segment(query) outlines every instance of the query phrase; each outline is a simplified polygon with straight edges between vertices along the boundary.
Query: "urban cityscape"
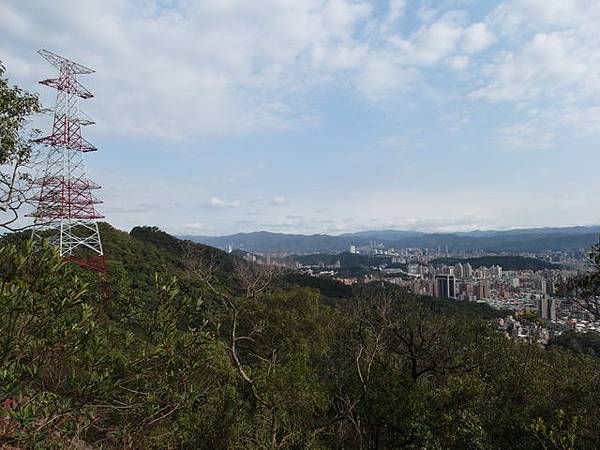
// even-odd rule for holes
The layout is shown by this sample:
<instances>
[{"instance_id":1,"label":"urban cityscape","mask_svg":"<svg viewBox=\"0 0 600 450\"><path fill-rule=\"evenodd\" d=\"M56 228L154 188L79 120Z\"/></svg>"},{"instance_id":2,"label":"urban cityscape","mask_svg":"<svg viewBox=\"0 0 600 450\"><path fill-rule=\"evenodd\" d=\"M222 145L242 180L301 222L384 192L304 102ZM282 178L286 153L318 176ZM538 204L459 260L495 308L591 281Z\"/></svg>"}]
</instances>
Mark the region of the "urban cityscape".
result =
<instances>
[{"instance_id":1,"label":"urban cityscape","mask_svg":"<svg viewBox=\"0 0 600 450\"><path fill-rule=\"evenodd\" d=\"M246 258L254 262L279 265L296 270L313 277L328 278L346 285L381 282L389 283L401 286L415 294L450 300L482 303L506 313L505 317L497 321L500 328L509 336L516 339L533 339L541 344L545 344L566 330L572 330L581 333L600 333L600 322L596 320L585 310L568 286L569 280L593 269L588 257L589 249L583 248L575 250L495 255L482 252L449 252L447 248L427 249L404 249L386 248L383 244L374 242L366 246L349 245L347 252L332 256L334 261L328 264L322 261L315 264L298 262L298 257L264 254L244 253ZM360 275L348 276L342 262L344 255L364 255L372 266L363 267ZM497 263L486 266L469 263L470 259L478 260L483 258L493 261L498 258L511 260L513 265L524 261L533 262L539 269L510 270ZM528 312L536 315L540 320L532 327L528 320L526 325L519 320L520 316L532 317ZM224 250L229 253L235 252L233 245L225 245ZM447 263L453 260L457 263Z\"/></svg>"}]
</instances>

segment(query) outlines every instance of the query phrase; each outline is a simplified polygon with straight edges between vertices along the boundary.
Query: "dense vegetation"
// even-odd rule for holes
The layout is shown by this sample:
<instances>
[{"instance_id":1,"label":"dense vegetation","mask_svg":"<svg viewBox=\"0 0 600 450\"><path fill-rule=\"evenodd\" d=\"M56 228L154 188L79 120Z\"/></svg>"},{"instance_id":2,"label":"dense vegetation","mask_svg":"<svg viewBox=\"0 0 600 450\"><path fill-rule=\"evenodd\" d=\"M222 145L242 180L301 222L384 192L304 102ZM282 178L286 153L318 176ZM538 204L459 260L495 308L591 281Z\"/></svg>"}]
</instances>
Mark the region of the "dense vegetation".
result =
<instances>
[{"instance_id":1,"label":"dense vegetation","mask_svg":"<svg viewBox=\"0 0 600 450\"><path fill-rule=\"evenodd\" d=\"M482 256L484 257L462 258L441 258L431 261L432 264L438 264L455 265L459 263L465 264L469 263L473 268L488 267L495 265L501 266L505 270L513 271L526 270L533 270L560 269L558 265L534 258L518 256Z\"/></svg>"},{"instance_id":2,"label":"dense vegetation","mask_svg":"<svg viewBox=\"0 0 600 450\"><path fill-rule=\"evenodd\" d=\"M550 345L565 348L578 353L596 356L596 357L600 357L600 335L595 333L579 333L572 331L567 331L551 340Z\"/></svg>"},{"instance_id":3,"label":"dense vegetation","mask_svg":"<svg viewBox=\"0 0 600 450\"><path fill-rule=\"evenodd\" d=\"M213 249L179 241L152 227L136 228L129 234L102 226L111 268L105 279L62 262L50 248L37 250L15 238L0 249L0 445L17 448L348 449L592 449L600 446L597 424L600 398L599 359L554 347L547 349L505 338L489 320L495 312L469 303L415 298L394 285L377 284L350 288L332 284L331 280L313 283L305 277L277 273L271 268L247 264Z\"/></svg>"},{"instance_id":4,"label":"dense vegetation","mask_svg":"<svg viewBox=\"0 0 600 450\"><path fill-rule=\"evenodd\" d=\"M293 255L289 258L303 265L316 266L322 264L326 266L332 266L338 264L343 268L370 267L378 267L382 265L388 265L392 264L392 257L386 256L372 256L345 252L337 254L324 254L322 253L306 255Z\"/></svg>"},{"instance_id":5,"label":"dense vegetation","mask_svg":"<svg viewBox=\"0 0 600 450\"><path fill-rule=\"evenodd\" d=\"M405 272L407 271L407 264L399 263L392 263L392 257L388 256L373 256L349 253L329 254L320 254L302 255L293 255L287 258L288 262L296 262L304 266L319 267L325 267L329 270L333 270L337 278L362 278L370 276L381 277L382 275L381 268L392 269L399 269ZM395 272L392 276L396 277L401 276L408 278L407 274Z\"/></svg>"},{"instance_id":6,"label":"dense vegetation","mask_svg":"<svg viewBox=\"0 0 600 450\"><path fill-rule=\"evenodd\" d=\"M32 148L32 142L37 133L35 130L27 134L24 129L31 114L40 112L42 108L37 96L26 92L17 87L11 85L5 75L5 69L0 59L0 230L14 230L18 228L16 224L19 217L19 210L29 197L29 191L33 181L28 169Z\"/></svg>"}]
</instances>

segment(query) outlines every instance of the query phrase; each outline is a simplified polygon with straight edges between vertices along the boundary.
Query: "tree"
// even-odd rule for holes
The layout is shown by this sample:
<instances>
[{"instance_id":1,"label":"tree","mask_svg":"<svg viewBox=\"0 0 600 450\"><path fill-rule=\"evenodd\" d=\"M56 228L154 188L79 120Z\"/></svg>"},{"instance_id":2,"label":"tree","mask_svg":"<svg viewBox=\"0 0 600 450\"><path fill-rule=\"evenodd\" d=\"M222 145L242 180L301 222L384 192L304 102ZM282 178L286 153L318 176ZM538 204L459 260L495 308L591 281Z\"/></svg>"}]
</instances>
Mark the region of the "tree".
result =
<instances>
[{"instance_id":1,"label":"tree","mask_svg":"<svg viewBox=\"0 0 600 450\"><path fill-rule=\"evenodd\" d=\"M21 247L10 244L0 248L0 447L35 448L90 448L85 446L111 448L228 448L222 417L227 416L228 385L235 374L224 367L225 353L202 324L190 326L188 317L202 315L202 300L182 295L176 280L155 275L153 294L143 301L130 297L111 306L116 319L112 320L105 314L107 308L101 290L91 274L63 261L52 246L35 248L30 241ZM122 294L113 290L113 300Z\"/></svg>"},{"instance_id":2,"label":"tree","mask_svg":"<svg viewBox=\"0 0 600 450\"><path fill-rule=\"evenodd\" d=\"M575 294L575 302L578 306L586 311L597 320L600 320L600 242L592 247L592 250L589 256L594 268L592 271L579 276L571 280L568 286Z\"/></svg>"},{"instance_id":3,"label":"tree","mask_svg":"<svg viewBox=\"0 0 600 450\"><path fill-rule=\"evenodd\" d=\"M474 357L478 348L489 339L490 331L485 323L437 313L422 304L417 297L404 290L391 285L374 284L356 290L356 296L348 304L348 318L344 323L345 332L336 337L340 354L339 363L343 366L329 376L336 387L330 390L339 392L336 403L339 414L345 416L345 422L339 423L337 440L347 442L350 448L364 449L409 448L419 442L422 448L438 448L433 445L434 435L429 429L435 421L432 417L436 412L427 406L435 399L434 390L438 383L443 386L447 380L478 370L478 363ZM456 421L473 422L477 419L459 415ZM470 440L478 428L474 425L466 434Z\"/></svg>"},{"instance_id":4,"label":"tree","mask_svg":"<svg viewBox=\"0 0 600 450\"><path fill-rule=\"evenodd\" d=\"M213 319L220 332L224 346L237 373L241 391L246 393L246 404L242 415L247 417L245 431L238 437L240 449L255 449L314 448L319 437L336 419L322 419L328 405L314 365L331 341L326 336L329 322L328 308L320 304L320 296L316 291L303 288L282 290L276 287L282 269L276 266L250 263L243 260L234 260L230 280L219 279L221 263L212 255L195 255L193 246L188 246L187 265L188 273L207 287L220 303Z\"/></svg>"},{"instance_id":5,"label":"tree","mask_svg":"<svg viewBox=\"0 0 600 450\"><path fill-rule=\"evenodd\" d=\"M33 182L28 165L31 159L33 140L37 132L26 133L25 129L28 119L32 114L39 113L42 109L37 95L26 92L15 86L11 86L5 76L5 68L0 60L0 227L9 230L16 230L13 226L19 218L19 210L28 200L28 194Z\"/></svg>"}]
</instances>

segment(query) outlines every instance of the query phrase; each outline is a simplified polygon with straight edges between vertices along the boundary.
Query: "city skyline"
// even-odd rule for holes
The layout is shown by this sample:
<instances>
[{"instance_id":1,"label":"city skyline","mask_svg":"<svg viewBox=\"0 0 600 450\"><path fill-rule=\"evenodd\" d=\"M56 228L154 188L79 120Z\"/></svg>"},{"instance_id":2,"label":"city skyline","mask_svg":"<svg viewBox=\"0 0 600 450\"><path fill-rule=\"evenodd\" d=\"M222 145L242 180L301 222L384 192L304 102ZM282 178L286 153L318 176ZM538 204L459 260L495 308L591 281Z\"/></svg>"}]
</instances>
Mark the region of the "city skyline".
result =
<instances>
[{"instance_id":1,"label":"city skyline","mask_svg":"<svg viewBox=\"0 0 600 450\"><path fill-rule=\"evenodd\" d=\"M592 1L528 0L484 1L276 1L148 1L24 2L7 0L0 11L0 56L11 82L38 93L47 107L55 100L36 82L53 74L35 52L43 47L97 69L89 88L97 95L86 103L86 109L99 125L88 134L102 151L87 160L91 175L102 185L100 210L114 226L156 225L176 234L220 235L261 230L291 233L339 233L376 229L412 229L438 232L599 224L600 182L594 177L600 158L597 148L600 116L600 4ZM48 117L36 119L40 128L47 128Z\"/></svg>"}]
</instances>

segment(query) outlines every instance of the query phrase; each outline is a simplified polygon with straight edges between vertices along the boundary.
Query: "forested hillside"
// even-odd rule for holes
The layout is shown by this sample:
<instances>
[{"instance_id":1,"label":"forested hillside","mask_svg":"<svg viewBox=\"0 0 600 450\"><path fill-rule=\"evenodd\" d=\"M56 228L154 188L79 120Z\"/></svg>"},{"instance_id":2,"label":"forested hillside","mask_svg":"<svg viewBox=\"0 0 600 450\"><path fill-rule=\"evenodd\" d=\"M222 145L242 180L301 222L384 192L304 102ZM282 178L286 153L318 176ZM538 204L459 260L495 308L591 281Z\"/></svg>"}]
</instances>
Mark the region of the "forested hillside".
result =
<instances>
[{"instance_id":1,"label":"forested hillside","mask_svg":"<svg viewBox=\"0 0 600 450\"><path fill-rule=\"evenodd\" d=\"M339 263L341 267L377 267L383 264L389 265L392 261L392 257L386 256L373 256L344 252L337 254L325 254L295 255L290 256L289 259L297 262L303 265L311 265L316 266L320 264L331 266Z\"/></svg>"},{"instance_id":2,"label":"forested hillside","mask_svg":"<svg viewBox=\"0 0 600 450\"><path fill-rule=\"evenodd\" d=\"M592 449L600 447L597 419L600 412L600 360L592 355L508 340L495 329L493 310L469 303L416 298L393 286L378 284L350 288L328 280L317 280L263 266L252 265L211 248L180 241L155 228L140 227L127 234L103 224L102 231L111 270L105 277L62 262L50 247L36 251L15 235L0 248L0 444L6 448L212 449Z\"/></svg>"}]
</instances>

